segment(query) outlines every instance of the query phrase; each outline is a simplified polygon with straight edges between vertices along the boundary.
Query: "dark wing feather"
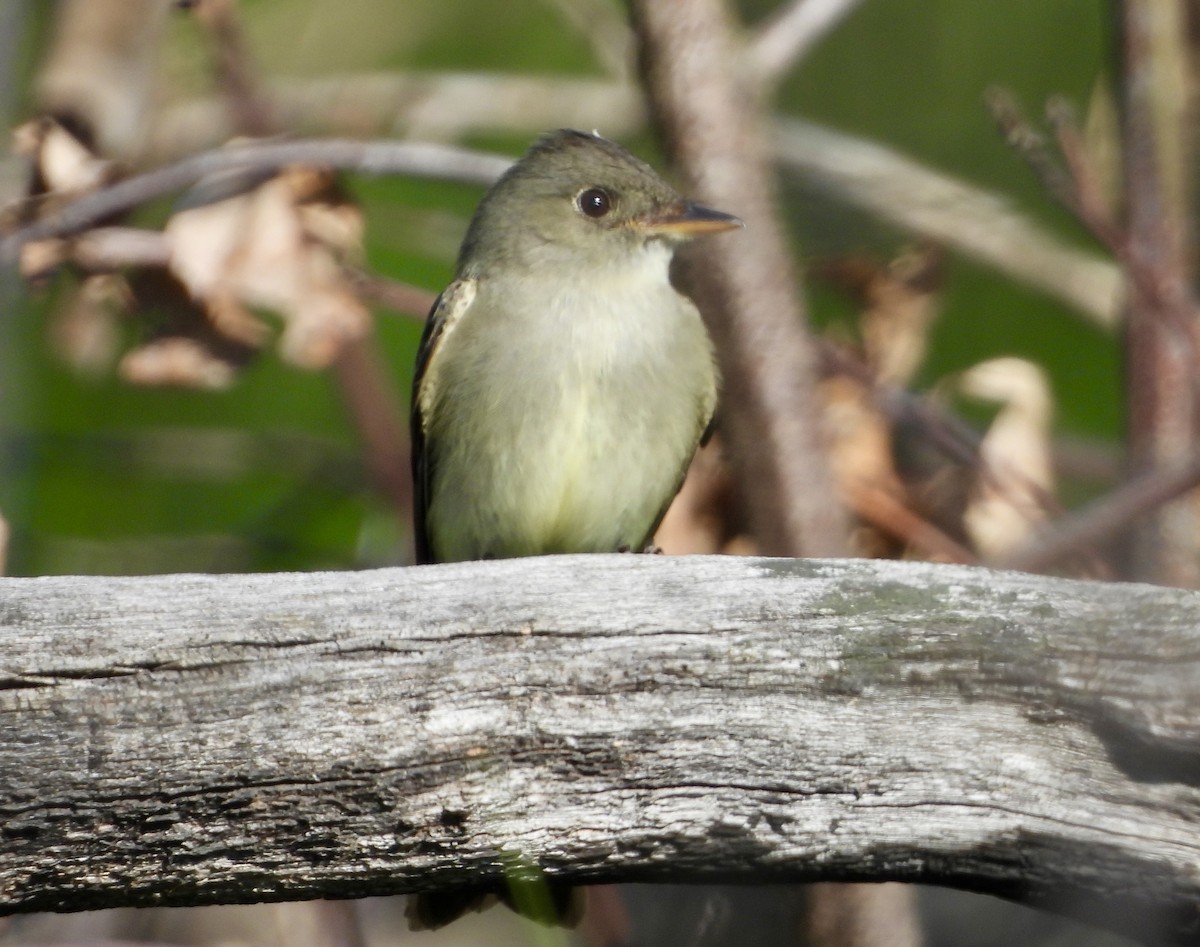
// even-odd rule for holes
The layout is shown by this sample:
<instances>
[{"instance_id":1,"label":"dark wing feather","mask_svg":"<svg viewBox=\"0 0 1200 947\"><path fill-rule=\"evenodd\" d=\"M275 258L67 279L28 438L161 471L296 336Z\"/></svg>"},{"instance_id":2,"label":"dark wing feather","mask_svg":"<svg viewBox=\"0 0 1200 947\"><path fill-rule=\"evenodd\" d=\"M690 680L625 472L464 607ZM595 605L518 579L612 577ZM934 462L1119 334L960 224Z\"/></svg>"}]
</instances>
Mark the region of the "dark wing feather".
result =
<instances>
[{"instance_id":1,"label":"dark wing feather","mask_svg":"<svg viewBox=\"0 0 1200 947\"><path fill-rule=\"evenodd\" d=\"M470 303L474 295L474 284L472 280L458 280L451 284L436 300L427 319L420 342L415 366L410 409L410 432L411 458L414 487L414 539L417 564L436 562L430 543L427 525L427 517L433 471L433 461L426 442L422 392L431 379L431 368L441 343Z\"/></svg>"}]
</instances>

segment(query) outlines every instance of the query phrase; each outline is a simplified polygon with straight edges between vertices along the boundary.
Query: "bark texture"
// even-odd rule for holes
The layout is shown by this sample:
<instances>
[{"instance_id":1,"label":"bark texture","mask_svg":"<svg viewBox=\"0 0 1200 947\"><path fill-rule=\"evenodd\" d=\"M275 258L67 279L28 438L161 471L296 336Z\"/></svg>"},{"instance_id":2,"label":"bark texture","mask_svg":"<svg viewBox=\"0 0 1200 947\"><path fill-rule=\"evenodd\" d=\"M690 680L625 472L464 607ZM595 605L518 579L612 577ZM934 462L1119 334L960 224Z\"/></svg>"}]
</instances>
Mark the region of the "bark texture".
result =
<instances>
[{"instance_id":1,"label":"bark texture","mask_svg":"<svg viewBox=\"0 0 1200 947\"><path fill-rule=\"evenodd\" d=\"M21 911L352 896L495 882L536 865L550 877L575 882L671 880L900 880L952 884L1046 905L1167 943L1196 937L1200 908L1200 593L1144 586L1087 583L917 563L590 555L314 575L0 579L0 911Z\"/></svg>"}]
</instances>

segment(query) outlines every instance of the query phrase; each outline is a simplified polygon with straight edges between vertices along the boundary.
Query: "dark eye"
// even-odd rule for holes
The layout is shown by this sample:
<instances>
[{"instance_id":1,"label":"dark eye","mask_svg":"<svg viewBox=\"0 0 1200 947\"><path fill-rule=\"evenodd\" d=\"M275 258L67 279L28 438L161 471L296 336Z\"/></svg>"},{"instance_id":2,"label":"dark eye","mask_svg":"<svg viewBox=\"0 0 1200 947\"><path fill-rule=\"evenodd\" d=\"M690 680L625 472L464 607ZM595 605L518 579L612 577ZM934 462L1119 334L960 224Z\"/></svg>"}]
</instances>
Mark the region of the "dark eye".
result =
<instances>
[{"instance_id":1,"label":"dark eye","mask_svg":"<svg viewBox=\"0 0 1200 947\"><path fill-rule=\"evenodd\" d=\"M577 196L576 201L578 208L585 216L595 219L601 218L608 214L612 207L612 199L609 193L601 188L593 187L583 191Z\"/></svg>"}]
</instances>

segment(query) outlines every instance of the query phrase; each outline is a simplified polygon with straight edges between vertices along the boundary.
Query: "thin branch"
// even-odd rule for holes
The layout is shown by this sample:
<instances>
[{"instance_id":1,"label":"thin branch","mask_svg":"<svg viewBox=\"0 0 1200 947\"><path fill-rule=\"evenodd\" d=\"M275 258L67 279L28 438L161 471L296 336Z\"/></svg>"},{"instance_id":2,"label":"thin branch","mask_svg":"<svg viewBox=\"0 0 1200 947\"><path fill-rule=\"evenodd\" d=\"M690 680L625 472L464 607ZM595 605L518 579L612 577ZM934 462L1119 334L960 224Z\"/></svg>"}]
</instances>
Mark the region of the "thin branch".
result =
<instances>
[{"instance_id":1,"label":"thin branch","mask_svg":"<svg viewBox=\"0 0 1200 947\"><path fill-rule=\"evenodd\" d=\"M411 521L413 502L408 427L401 411L392 375L385 367L375 339L372 335L343 343L333 366L341 396L362 445L363 456L374 486L389 502L403 525Z\"/></svg>"},{"instance_id":2,"label":"thin branch","mask_svg":"<svg viewBox=\"0 0 1200 947\"><path fill-rule=\"evenodd\" d=\"M418 142L366 142L342 140L242 144L197 155L163 168L134 176L68 204L52 216L19 229L0 241L0 266L13 264L21 247L31 241L77 233L114 214L122 213L143 203L183 190L206 176L233 171L266 172L294 164L309 164L372 175L397 174L487 186L512 164L511 158L452 146Z\"/></svg>"},{"instance_id":3,"label":"thin branch","mask_svg":"<svg viewBox=\"0 0 1200 947\"><path fill-rule=\"evenodd\" d=\"M1047 104L1047 117L1055 133L1058 146L1065 162L1073 186L1070 207L1085 226L1119 259L1124 259L1127 253L1125 236L1104 197L1098 174L1088 154L1074 109L1067 100L1057 96Z\"/></svg>"},{"instance_id":4,"label":"thin branch","mask_svg":"<svg viewBox=\"0 0 1200 947\"><path fill-rule=\"evenodd\" d=\"M66 251L72 263L87 272L111 272L129 267L148 266L165 267L169 264L171 250L169 242L162 232L129 227L98 227L84 232L70 241Z\"/></svg>"},{"instance_id":5,"label":"thin branch","mask_svg":"<svg viewBox=\"0 0 1200 947\"><path fill-rule=\"evenodd\" d=\"M998 87L988 89L985 98L985 104L994 121L1004 136L1006 143L1023 159L1035 174L1045 190L1065 207L1073 212L1077 211L1077 198L1075 182L1052 152L1045 138L1025 117L1016 99L1008 90Z\"/></svg>"},{"instance_id":6,"label":"thin branch","mask_svg":"<svg viewBox=\"0 0 1200 947\"><path fill-rule=\"evenodd\" d=\"M241 135L259 137L275 133L279 128L273 105L260 78L256 64L246 43L243 30L233 0L200 0L190 5L196 18L206 29L214 56L214 68L233 127Z\"/></svg>"},{"instance_id":7,"label":"thin branch","mask_svg":"<svg viewBox=\"0 0 1200 947\"><path fill-rule=\"evenodd\" d=\"M277 79L266 84L279 125L297 134L363 137L380 134L415 139L448 141L479 133L536 134L551 128L584 123L615 139L632 134L645 126L644 108L637 88L629 82L600 79L477 72L381 73L352 74L313 79ZM214 147L229 138L233 131L226 106L219 99L202 98L168 107L157 117L146 146L147 157L158 162Z\"/></svg>"},{"instance_id":8,"label":"thin branch","mask_svg":"<svg viewBox=\"0 0 1200 947\"><path fill-rule=\"evenodd\" d=\"M430 312L437 298L437 294L427 289L384 277L365 270L354 268L344 268L343 272L352 287L361 298L423 322Z\"/></svg>"},{"instance_id":9,"label":"thin branch","mask_svg":"<svg viewBox=\"0 0 1200 947\"><path fill-rule=\"evenodd\" d=\"M867 523L908 546L919 555L939 561L966 564L977 564L979 560L975 554L927 520L922 518L884 488L874 483L857 482L843 485L852 510Z\"/></svg>"},{"instance_id":10,"label":"thin branch","mask_svg":"<svg viewBox=\"0 0 1200 947\"><path fill-rule=\"evenodd\" d=\"M1049 194L1075 217L1119 262L1128 282L1167 317L1185 326L1192 315L1190 301L1180 295L1170 293L1160 271L1132 253L1130 239L1105 205L1100 192L1096 174L1089 161L1072 110L1062 99L1051 100L1047 111L1066 165L1065 169L1051 152L1044 138L1026 119L1013 97L1004 90L995 89L988 94L988 106L1008 143L1024 159Z\"/></svg>"},{"instance_id":11,"label":"thin branch","mask_svg":"<svg viewBox=\"0 0 1200 947\"><path fill-rule=\"evenodd\" d=\"M1112 541L1125 529L1138 520L1200 485L1200 453L1176 466L1145 471L1137 475L1118 488L1074 514L1049 523L1038 536L1003 559L999 567L1034 572L1048 569L1072 555L1093 554L1099 546Z\"/></svg>"},{"instance_id":12,"label":"thin branch","mask_svg":"<svg viewBox=\"0 0 1200 947\"><path fill-rule=\"evenodd\" d=\"M638 0L633 7L647 89L669 148L695 197L743 218L747 227L742 233L709 239L696 247L689 270L708 315L724 377L723 433L727 436L738 489L746 494L754 538L765 553L841 554L846 550L847 522L828 471L815 391L816 361L789 249L779 220L760 104L738 86L731 26L721 0L698 0L684 5L665 0Z\"/></svg>"},{"instance_id":13,"label":"thin branch","mask_svg":"<svg viewBox=\"0 0 1200 947\"><path fill-rule=\"evenodd\" d=\"M751 67L764 84L774 84L860 4L863 0L793 0L788 6L777 13L751 39L747 52Z\"/></svg>"}]
</instances>

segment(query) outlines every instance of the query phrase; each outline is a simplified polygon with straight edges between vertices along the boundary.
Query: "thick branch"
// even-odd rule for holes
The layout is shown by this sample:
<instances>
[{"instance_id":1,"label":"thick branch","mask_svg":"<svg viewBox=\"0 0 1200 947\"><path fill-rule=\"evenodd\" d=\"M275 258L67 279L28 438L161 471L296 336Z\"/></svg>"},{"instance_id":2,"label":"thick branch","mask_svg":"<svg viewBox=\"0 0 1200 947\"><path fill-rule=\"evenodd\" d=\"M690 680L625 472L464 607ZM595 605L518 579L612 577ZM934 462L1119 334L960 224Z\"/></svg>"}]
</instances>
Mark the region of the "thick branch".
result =
<instances>
[{"instance_id":1,"label":"thick branch","mask_svg":"<svg viewBox=\"0 0 1200 947\"><path fill-rule=\"evenodd\" d=\"M1085 583L918 563L586 556L317 575L0 579L0 907L11 911L364 895L498 880L517 853L562 880L902 880L952 884L1070 909L1098 923L1147 931L1149 910L1169 941L1195 936L1200 905L1200 594L1144 586Z\"/></svg>"},{"instance_id":2,"label":"thick branch","mask_svg":"<svg viewBox=\"0 0 1200 947\"><path fill-rule=\"evenodd\" d=\"M778 216L761 104L737 83L733 28L722 0L700 0L683 5L663 0L637 0L632 8L647 93L669 147L693 196L745 219L746 232L706 241L694 248L689 271L713 335L723 375L722 431L731 449L731 463L747 504L755 541L760 549L771 554L844 555L848 523L832 484L817 408L815 355L786 241Z\"/></svg>"},{"instance_id":3,"label":"thick branch","mask_svg":"<svg viewBox=\"0 0 1200 947\"><path fill-rule=\"evenodd\" d=\"M1127 269L1143 274L1130 282L1125 338L1130 462L1134 472L1178 463L1200 447L1200 394L1195 383L1200 360L1197 302L1191 290L1193 239L1187 220L1190 204L1187 192L1194 156L1184 129L1190 127L1184 4L1177 0L1124 0L1120 4L1120 94L1128 256ZM1200 588L1200 496L1194 494L1169 504L1136 524L1127 563L1128 576Z\"/></svg>"}]
</instances>

